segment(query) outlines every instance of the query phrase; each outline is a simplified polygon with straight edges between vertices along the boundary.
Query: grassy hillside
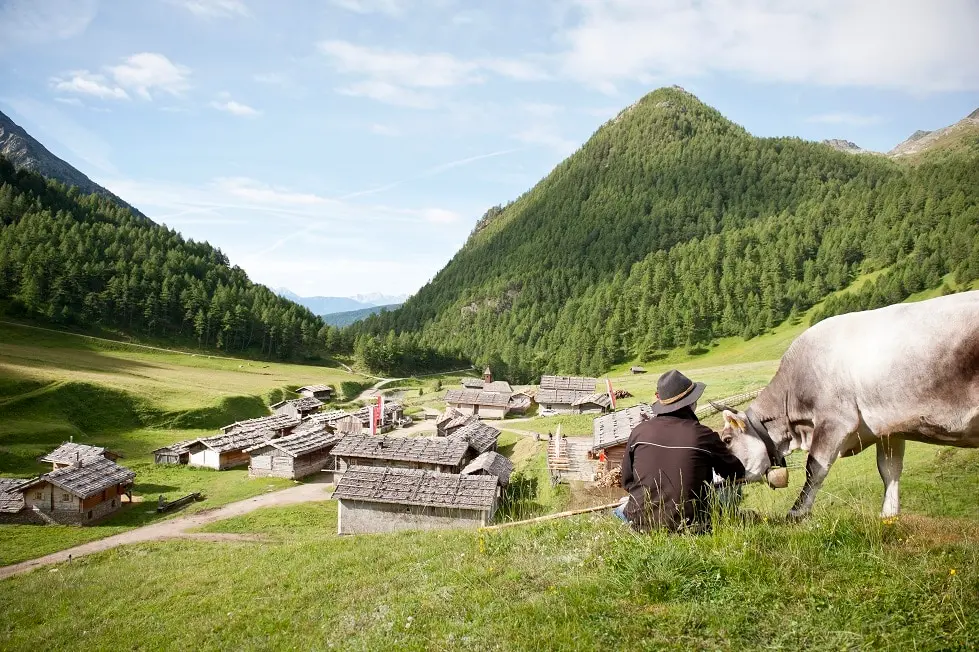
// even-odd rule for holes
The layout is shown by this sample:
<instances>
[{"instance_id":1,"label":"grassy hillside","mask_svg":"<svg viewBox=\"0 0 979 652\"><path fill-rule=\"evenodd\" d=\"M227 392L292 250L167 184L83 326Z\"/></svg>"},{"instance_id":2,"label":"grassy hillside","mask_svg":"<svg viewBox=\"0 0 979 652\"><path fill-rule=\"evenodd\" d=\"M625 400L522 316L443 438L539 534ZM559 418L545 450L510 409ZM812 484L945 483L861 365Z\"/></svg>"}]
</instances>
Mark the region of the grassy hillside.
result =
<instances>
[{"instance_id":1,"label":"grassy hillside","mask_svg":"<svg viewBox=\"0 0 979 652\"><path fill-rule=\"evenodd\" d=\"M938 287L947 273L963 284L979 278L979 150L971 144L929 152L911 165L876 156L855 156L796 138L756 138L686 92L673 88L654 91L605 124L576 152L514 203L489 211L467 243L434 279L396 311L371 317L350 327L360 350L369 350L364 339L382 343L406 342L487 363L512 380L528 383L545 371L599 374L626 360L677 350L696 350L721 337L749 339L799 315L862 275L887 270L850 303L826 304L819 316L898 302L915 293Z\"/></svg>"},{"instance_id":2,"label":"grassy hillside","mask_svg":"<svg viewBox=\"0 0 979 652\"><path fill-rule=\"evenodd\" d=\"M881 492L871 453L841 461L827 480L813 519L793 526L779 521L800 480L797 473L790 491L751 487L747 502L759 512L759 522L749 525L727 522L703 537L638 536L606 516L583 517L489 533L458 531L337 538L333 502L262 511L208 527L212 531L259 535L260 540L223 543L172 541L124 548L0 582L0 643L7 649L76 649L80 646L119 649L472 649L476 650L695 649L972 649L979 645L979 509L976 502L979 457L973 452L946 452L913 444L909 449L904 496L907 515L893 522L874 517Z\"/></svg>"},{"instance_id":3,"label":"grassy hillside","mask_svg":"<svg viewBox=\"0 0 979 652\"><path fill-rule=\"evenodd\" d=\"M294 395L288 391L304 384L327 383L339 388L343 382L367 380L336 368L215 358L164 352L0 323L0 476L27 477L51 469L36 459L70 438L77 442L105 446L124 455L122 463L136 471L135 495L152 503L161 494L171 498L202 490L208 499L191 507L190 511L204 509L290 484L280 480L248 480L246 470L217 471L153 465L151 450L176 441L215 434L220 425L268 414L267 404ZM158 518L154 512L138 504L92 528L0 525L0 565L21 560L108 535Z\"/></svg>"}]
</instances>

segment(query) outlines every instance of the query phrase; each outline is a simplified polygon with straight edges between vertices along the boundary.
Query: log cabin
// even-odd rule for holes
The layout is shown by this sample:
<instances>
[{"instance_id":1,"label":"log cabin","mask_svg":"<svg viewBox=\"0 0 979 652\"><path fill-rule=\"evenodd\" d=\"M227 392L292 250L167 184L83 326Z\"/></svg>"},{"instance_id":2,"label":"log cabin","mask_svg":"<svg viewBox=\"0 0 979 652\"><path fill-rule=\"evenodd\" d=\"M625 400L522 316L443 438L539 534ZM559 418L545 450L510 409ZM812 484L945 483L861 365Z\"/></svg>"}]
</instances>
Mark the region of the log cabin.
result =
<instances>
[{"instance_id":1,"label":"log cabin","mask_svg":"<svg viewBox=\"0 0 979 652\"><path fill-rule=\"evenodd\" d=\"M437 473L429 470L382 467L354 467L349 468L337 485L333 495L338 504L338 531L339 535L450 528L477 528L491 523L498 504L497 476Z\"/></svg>"},{"instance_id":2,"label":"log cabin","mask_svg":"<svg viewBox=\"0 0 979 652\"><path fill-rule=\"evenodd\" d=\"M189 464L189 445L197 440L183 440L167 446L153 450L155 464Z\"/></svg>"},{"instance_id":3,"label":"log cabin","mask_svg":"<svg viewBox=\"0 0 979 652\"><path fill-rule=\"evenodd\" d=\"M330 401L333 395L333 389L331 386L323 384L318 384L314 385L310 385L298 388L295 392L301 396L313 398L323 401Z\"/></svg>"},{"instance_id":4,"label":"log cabin","mask_svg":"<svg viewBox=\"0 0 979 652\"><path fill-rule=\"evenodd\" d=\"M535 400L541 408L552 410L561 414L575 414L581 412L575 404L577 400L596 395L596 378L543 375L540 382L540 387L535 396Z\"/></svg>"},{"instance_id":5,"label":"log cabin","mask_svg":"<svg viewBox=\"0 0 979 652\"><path fill-rule=\"evenodd\" d=\"M474 460L464 467L461 473L464 475L488 475L497 478L498 485L501 489L509 484L510 477L514 470L514 465L508 458L494 451L488 451L478 456Z\"/></svg>"},{"instance_id":6,"label":"log cabin","mask_svg":"<svg viewBox=\"0 0 979 652\"><path fill-rule=\"evenodd\" d=\"M286 415L298 419L302 419L319 411L325 403L314 397L303 397L301 398L278 402L270 406L274 415Z\"/></svg>"},{"instance_id":7,"label":"log cabin","mask_svg":"<svg viewBox=\"0 0 979 652\"><path fill-rule=\"evenodd\" d=\"M122 457L121 455L100 447L76 443L70 441L64 443L50 453L40 458L39 462L52 464L52 471L70 466L80 459L99 457L114 461Z\"/></svg>"},{"instance_id":8,"label":"log cabin","mask_svg":"<svg viewBox=\"0 0 979 652\"><path fill-rule=\"evenodd\" d=\"M42 516L45 521L70 525L87 525L95 522L118 510L122 503L122 495L132 501L132 489L135 473L103 457L88 457L77 460L75 464L46 473L20 486L17 490L24 495L25 507Z\"/></svg>"}]
</instances>

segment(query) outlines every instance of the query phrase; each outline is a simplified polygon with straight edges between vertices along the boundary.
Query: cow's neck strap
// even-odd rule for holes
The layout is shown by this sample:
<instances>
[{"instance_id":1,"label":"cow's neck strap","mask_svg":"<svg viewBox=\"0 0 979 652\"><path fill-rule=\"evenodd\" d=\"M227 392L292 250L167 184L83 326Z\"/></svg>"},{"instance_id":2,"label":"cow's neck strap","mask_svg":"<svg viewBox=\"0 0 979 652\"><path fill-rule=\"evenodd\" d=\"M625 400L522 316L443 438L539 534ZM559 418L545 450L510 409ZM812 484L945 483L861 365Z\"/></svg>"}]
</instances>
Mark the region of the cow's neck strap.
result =
<instances>
[{"instance_id":1,"label":"cow's neck strap","mask_svg":"<svg viewBox=\"0 0 979 652\"><path fill-rule=\"evenodd\" d=\"M761 422L749 407L746 411L746 415L748 420L748 430L762 441L765 446L770 463L772 467L785 467L784 457L778 451L777 447L768 432L763 422Z\"/></svg>"}]
</instances>

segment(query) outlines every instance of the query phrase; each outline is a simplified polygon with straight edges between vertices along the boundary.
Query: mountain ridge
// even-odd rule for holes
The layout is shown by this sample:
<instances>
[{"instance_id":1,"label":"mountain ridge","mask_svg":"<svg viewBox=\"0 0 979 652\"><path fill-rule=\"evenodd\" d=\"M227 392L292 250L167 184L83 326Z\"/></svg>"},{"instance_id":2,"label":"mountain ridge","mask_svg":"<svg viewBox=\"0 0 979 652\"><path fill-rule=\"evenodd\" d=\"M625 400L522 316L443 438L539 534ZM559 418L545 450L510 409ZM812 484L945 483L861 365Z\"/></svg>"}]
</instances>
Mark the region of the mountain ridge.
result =
<instances>
[{"instance_id":1,"label":"mountain ridge","mask_svg":"<svg viewBox=\"0 0 979 652\"><path fill-rule=\"evenodd\" d=\"M0 111L0 154L12 163L17 170L24 169L38 173L47 178L75 187L84 194L96 194L107 198L129 209L143 219L149 219L137 209L92 180L79 170L54 154L4 113Z\"/></svg>"},{"instance_id":2,"label":"mountain ridge","mask_svg":"<svg viewBox=\"0 0 979 652\"><path fill-rule=\"evenodd\" d=\"M281 287L274 290L276 294L302 305L319 316L362 310L375 307L387 307L393 304L401 304L409 295L387 295L377 292L344 297L332 296L313 296L307 297L301 296L285 287Z\"/></svg>"}]
</instances>

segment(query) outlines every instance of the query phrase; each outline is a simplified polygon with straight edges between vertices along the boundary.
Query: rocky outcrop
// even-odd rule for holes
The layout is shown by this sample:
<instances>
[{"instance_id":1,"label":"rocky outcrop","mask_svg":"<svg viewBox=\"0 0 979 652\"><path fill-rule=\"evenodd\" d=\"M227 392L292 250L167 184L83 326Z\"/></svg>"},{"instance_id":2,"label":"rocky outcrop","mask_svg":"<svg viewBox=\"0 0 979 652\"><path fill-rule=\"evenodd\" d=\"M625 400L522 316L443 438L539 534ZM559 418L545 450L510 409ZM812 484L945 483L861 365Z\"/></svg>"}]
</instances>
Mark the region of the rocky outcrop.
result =
<instances>
[{"instance_id":1,"label":"rocky outcrop","mask_svg":"<svg viewBox=\"0 0 979 652\"><path fill-rule=\"evenodd\" d=\"M851 141L840 139L828 139L821 142L830 147L839 151L856 154L860 154L877 153L862 148Z\"/></svg>"},{"instance_id":2,"label":"rocky outcrop","mask_svg":"<svg viewBox=\"0 0 979 652\"><path fill-rule=\"evenodd\" d=\"M910 137L898 145L887 154L891 157L900 157L918 154L934 147L963 132L979 129L979 108L961 120L952 125L932 131L917 130Z\"/></svg>"},{"instance_id":3,"label":"rocky outcrop","mask_svg":"<svg viewBox=\"0 0 979 652\"><path fill-rule=\"evenodd\" d=\"M140 212L103 187L95 183L84 174L52 153L4 114L0 111L0 154L12 163L16 169L24 169L38 173L46 177L77 188L84 194L99 194L131 209L138 215L145 218Z\"/></svg>"}]
</instances>

